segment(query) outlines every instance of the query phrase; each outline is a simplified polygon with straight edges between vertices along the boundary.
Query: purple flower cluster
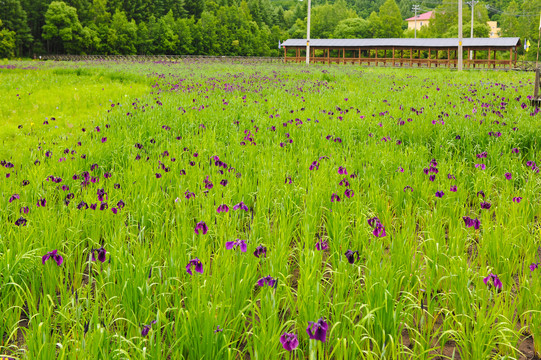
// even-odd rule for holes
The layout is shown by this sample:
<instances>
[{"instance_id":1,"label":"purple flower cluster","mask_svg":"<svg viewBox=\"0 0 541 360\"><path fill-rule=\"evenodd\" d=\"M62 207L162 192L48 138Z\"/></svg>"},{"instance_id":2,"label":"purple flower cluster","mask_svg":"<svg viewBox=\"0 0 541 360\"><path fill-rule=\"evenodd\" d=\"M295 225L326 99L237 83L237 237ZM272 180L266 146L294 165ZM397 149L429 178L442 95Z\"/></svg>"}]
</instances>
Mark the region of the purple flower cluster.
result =
<instances>
[{"instance_id":1,"label":"purple flower cluster","mask_svg":"<svg viewBox=\"0 0 541 360\"><path fill-rule=\"evenodd\" d=\"M377 217L375 217L367 220L368 224L373 228L373 235L376 237L385 237L386 235L385 227L383 225Z\"/></svg>"}]
</instances>

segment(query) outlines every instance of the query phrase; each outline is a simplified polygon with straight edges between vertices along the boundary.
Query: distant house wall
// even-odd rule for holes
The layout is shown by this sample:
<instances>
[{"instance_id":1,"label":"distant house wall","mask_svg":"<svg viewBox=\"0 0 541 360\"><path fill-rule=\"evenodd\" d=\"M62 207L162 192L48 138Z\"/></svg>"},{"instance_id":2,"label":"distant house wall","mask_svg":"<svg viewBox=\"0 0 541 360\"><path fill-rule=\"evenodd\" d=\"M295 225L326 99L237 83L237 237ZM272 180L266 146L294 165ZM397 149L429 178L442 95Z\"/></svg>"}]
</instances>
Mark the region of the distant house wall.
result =
<instances>
[{"instance_id":1,"label":"distant house wall","mask_svg":"<svg viewBox=\"0 0 541 360\"><path fill-rule=\"evenodd\" d=\"M429 26L431 21L434 17L434 13L435 12L431 11L426 13L420 14L417 17L417 21L415 21L415 17L412 17L405 20L408 22L408 29L411 30L417 29L418 30L425 26ZM501 30L498 26L496 21L488 21L487 23L490 28L489 34L489 38L499 38Z\"/></svg>"},{"instance_id":2,"label":"distant house wall","mask_svg":"<svg viewBox=\"0 0 541 360\"><path fill-rule=\"evenodd\" d=\"M419 20L417 21L417 25L416 27L415 25L415 21L408 21L408 29L413 30L417 27L417 30L420 30L422 26L427 26L430 24L430 20Z\"/></svg>"},{"instance_id":3,"label":"distant house wall","mask_svg":"<svg viewBox=\"0 0 541 360\"><path fill-rule=\"evenodd\" d=\"M429 12L417 15L417 22L414 16L405 20L408 22L408 29L413 31L416 27L418 31L419 30L424 26L429 26L430 22L434 17L434 12L432 11Z\"/></svg>"},{"instance_id":4,"label":"distant house wall","mask_svg":"<svg viewBox=\"0 0 541 360\"><path fill-rule=\"evenodd\" d=\"M501 29L498 27L497 22L498 21L488 21L487 24L489 25L490 29L489 34L489 38L499 38L500 36Z\"/></svg>"}]
</instances>

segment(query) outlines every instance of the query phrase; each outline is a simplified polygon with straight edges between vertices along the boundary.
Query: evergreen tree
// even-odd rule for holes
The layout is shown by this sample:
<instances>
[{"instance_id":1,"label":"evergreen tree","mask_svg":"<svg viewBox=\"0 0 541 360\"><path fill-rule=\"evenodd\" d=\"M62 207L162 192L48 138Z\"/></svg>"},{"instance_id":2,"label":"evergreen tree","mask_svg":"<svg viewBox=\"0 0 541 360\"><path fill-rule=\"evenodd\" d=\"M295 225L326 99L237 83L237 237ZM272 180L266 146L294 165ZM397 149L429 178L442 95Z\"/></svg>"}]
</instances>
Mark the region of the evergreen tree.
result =
<instances>
[{"instance_id":1,"label":"evergreen tree","mask_svg":"<svg viewBox=\"0 0 541 360\"><path fill-rule=\"evenodd\" d=\"M518 18L515 14L519 14L520 8L518 4L513 0L509 4L505 12L502 14L500 24L502 36L510 37L519 36L520 26Z\"/></svg>"},{"instance_id":2,"label":"evergreen tree","mask_svg":"<svg viewBox=\"0 0 541 360\"><path fill-rule=\"evenodd\" d=\"M109 23L110 18L111 14L107 12L107 0L93 0L93 2L89 12L90 12L90 16L92 23L96 24Z\"/></svg>"},{"instance_id":3,"label":"evergreen tree","mask_svg":"<svg viewBox=\"0 0 541 360\"><path fill-rule=\"evenodd\" d=\"M179 39L177 34L175 30L176 25L172 10L170 10L167 14L160 19L158 25L159 30L158 35L159 42L158 53L163 54L174 54L177 48Z\"/></svg>"},{"instance_id":4,"label":"evergreen tree","mask_svg":"<svg viewBox=\"0 0 541 360\"><path fill-rule=\"evenodd\" d=\"M184 7L188 15L189 16L193 16L197 19L201 17L202 17L203 10L205 9L205 0L185 0L185 4Z\"/></svg>"},{"instance_id":5,"label":"evergreen tree","mask_svg":"<svg viewBox=\"0 0 541 360\"><path fill-rule=\"evenodd\" d=\"M111 52L115 54L131 55L136 54L137 34L137 26L134 20L129 22L124 12L117 10L113 16L111 22L109 36L108 40Z\"/></svg>"},{"instance_id":6,"label":"evergreen tree","mask_svg":"<svg viewBox=\"0 0 541 360\"><path fill-rule=\"evenodd\" d=\"M15 36L15 32L9 30L3 27L2 21L0 19L0 58L10 58L14 56L14 52L16 45Z\"/></svg>"},{"instance_id":7,"label":"evergreen tree","mask_svg":"<svg viewBox=\"0 0 541 360\"><path fill-rule=\"evenodd\" d=\"M402 24L406 24L403 20L399 9L395 1L396 0L386 0L379 10L379 19L381 24L379 36L385 38L400 38L403 32L402 29Z\"/></svg>"},{"instance_id":8,"label":"evergreen tree","mask_svg":"<svg viewBox=\"0 0 541 360\"><path fill-rule=\"evenodd\" d=\"M66 4L76 9L79 20L83 25L89 24L92 21L90 12L92 5L92 0L65 0Z\"/></svg>"},{"instance_id":9,"label":"evergreen tree","mask_svg":"<svg viewBox=\"0 0 541 360\"><path fill-rule=\"evenodd\" d=\"M375 38L379 38L383 37L383 34L381 21L378 15L374 10L370 15L368 19L370 26L370 32L372 37Z\"/></svg>"},{"instance_id":10,"label":"evergreen tree","mask_svg":"<svg viewBox=\"0 0 541 360\"><path fill-rule=\"evenodd\" d=\"M152 3L155 1L143 0L125 0L123 10L125 12L128 19L134 19L138 23L143 21L147 21L150 16L152 9Z\"/></svg>"},{"instance_id":11,"label":"evergreen tree","mask_svg":"<svg viewBox=\"0 0 541 360\"><path fill-rule=\"evenodd\" d=\"M327 4L315 7L312 10L311 33L313 38L332 38L335 29L339 22L344 19L356 17L356 13L352 10L347 8L345 0L337 0L333 5Z\"/></svg>"},{"instance_id":12,"label":"evergreen tree","mask_svg":"<svg viewBox=\"0 0 541 360\"><path fill-rule=\"evenodd\" d=\"M190 54L194 54L193 39L193 35L195 24L194 18L192 17L190 18L185 18L177 19L176 29L179 39L177 53L184 55Z\"/></svg>"},{"instance_id":13,"label":"evergreen tree","mask_svg":"<svg viewBox=\"0 0 541 360\"><path fill-rule=\"evenodd\" d=\"M31 48L33 39L30 28L27 22L27 14L23 9L19 0L0 0L0 19L3 23L4 28L15 33L15 55L20 56L25 53Z\"/></svg>"}]
</instances>

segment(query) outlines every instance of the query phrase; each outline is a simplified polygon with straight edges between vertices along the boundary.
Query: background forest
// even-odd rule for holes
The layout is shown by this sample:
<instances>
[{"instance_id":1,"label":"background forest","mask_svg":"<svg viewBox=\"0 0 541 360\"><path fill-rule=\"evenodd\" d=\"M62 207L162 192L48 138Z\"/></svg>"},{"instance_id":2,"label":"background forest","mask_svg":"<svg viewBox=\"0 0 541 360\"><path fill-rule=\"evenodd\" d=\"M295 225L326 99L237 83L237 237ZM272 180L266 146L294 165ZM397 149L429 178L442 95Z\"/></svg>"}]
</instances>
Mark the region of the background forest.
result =
<instances>
[{"instance_id":1,"label":"background forest","mask_svg":"<svg viewBox=\"0 0 541 360\"><path fill-rule=\"evenodd\" d=\"M74 54L187 54L212 55L279 56L278 42L290 38L306 38L307 1L289 0L67 0L63 1L41 0L0 0L0 57L30 57L51 53ZM436 10L435 20L418 32L417 37L457 37L457 0L346 0L312 0L311 38L364 38L413 37L413 31L407 29L406 18L413 16L412 5L420 5L420 13ZM485 21L496 20L501 30L501 36L518 36L531 41L532 49L527 54L529 58L535 57L538 35L541 0L492 0L474 5L474 37L487 37L489 29ZM463 11L464 36L470 37L471 8L465 2Z\"/></svg>"}]
</instances>

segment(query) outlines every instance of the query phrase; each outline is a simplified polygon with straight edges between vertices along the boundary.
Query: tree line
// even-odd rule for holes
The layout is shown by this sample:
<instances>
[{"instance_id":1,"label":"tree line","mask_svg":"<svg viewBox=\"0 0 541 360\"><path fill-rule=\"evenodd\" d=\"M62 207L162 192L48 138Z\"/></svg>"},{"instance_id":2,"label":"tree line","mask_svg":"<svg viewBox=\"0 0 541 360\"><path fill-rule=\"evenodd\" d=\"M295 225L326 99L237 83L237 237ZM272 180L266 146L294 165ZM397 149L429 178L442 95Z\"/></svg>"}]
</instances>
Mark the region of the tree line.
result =
<instances>
[{"instance_id":1,"label":"tree line","mask_svg":"<svg viewBox=\"0 0 541 360\"><path fill-rule=\"evenodd\" d=\"M283 53L278 47L279 42L289 38L306 38L307 1L289 0L51 0L0 0L0 57L30 57L45 54L184 54L240 56L278 56ZM411 7L414 0L358 0L312 0L311 38L378 38L413 37L413 31L407 29L406 17L412 16ZM474 37L487 37L489 31L486 20L500 20L502 35L528 37L536 44L538 14L535 18L530 15L541 10L541 0L528 1L520 4L513 0L491 0L498 3L479 3L475 6L474 21ZM417 33L417 37L457 37L457 0L422 0L422 10L435 9L435 17L431 24ZM464 36L469 36L470 26L469 8L464 6ZM495 6L506 7L503 12Z\"/></svg>"}]
</instances>

